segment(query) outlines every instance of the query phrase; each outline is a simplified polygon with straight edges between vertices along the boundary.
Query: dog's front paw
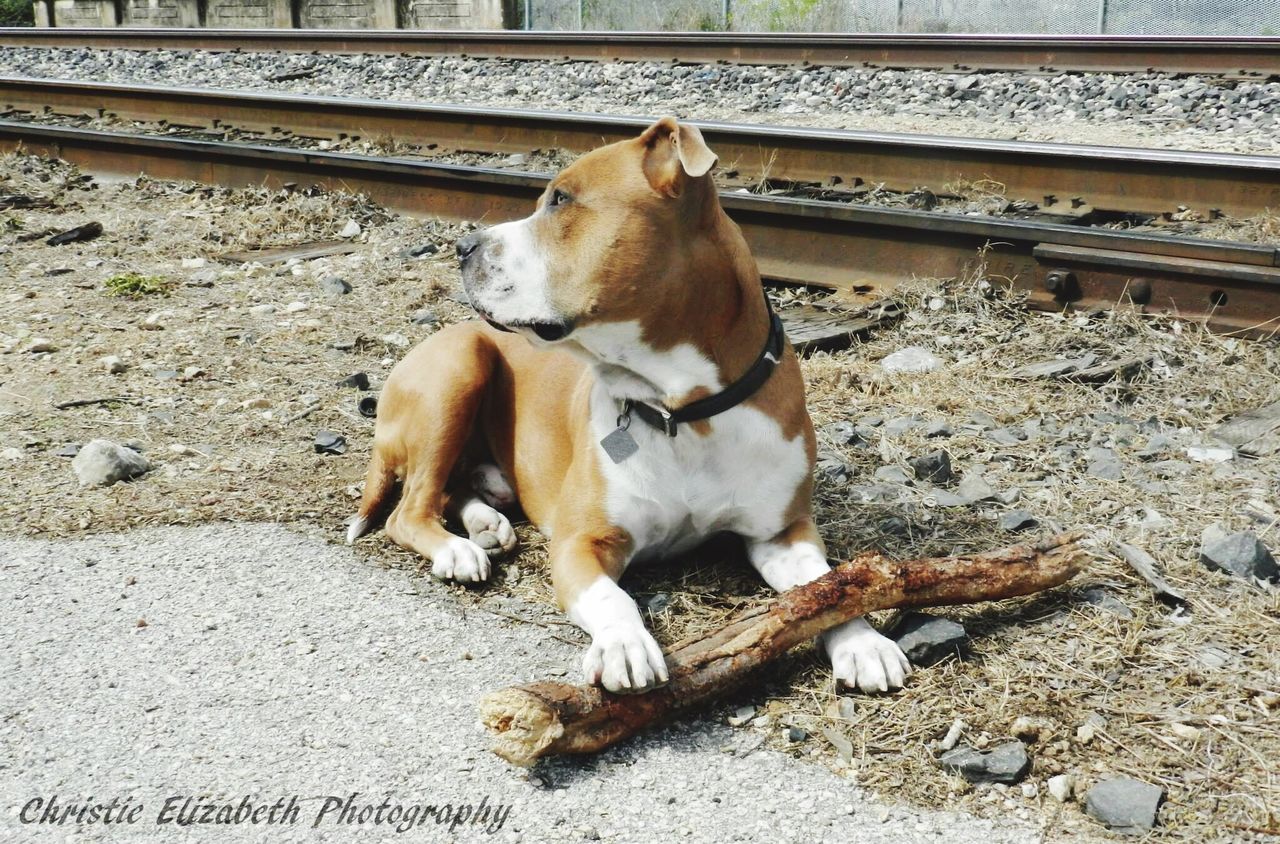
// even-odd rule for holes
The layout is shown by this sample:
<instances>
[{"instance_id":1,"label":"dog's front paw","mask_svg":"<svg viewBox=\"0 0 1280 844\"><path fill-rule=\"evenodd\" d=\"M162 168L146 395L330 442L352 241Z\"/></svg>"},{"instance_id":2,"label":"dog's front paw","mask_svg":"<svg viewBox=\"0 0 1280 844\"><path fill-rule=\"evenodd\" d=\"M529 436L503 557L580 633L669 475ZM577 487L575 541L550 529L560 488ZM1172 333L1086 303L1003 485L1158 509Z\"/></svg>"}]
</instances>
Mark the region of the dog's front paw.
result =
<instances>
[{"instance_id":1,"label":"dog's front paw","mask_svg":"<svg viewBox=\"0 0 1280 844\"><path fill-rule=\"evenodd\" d=\"M472 582L480 582L488 579L491 571L489 558L485 550L471 540L456 536L448 539L432 556L432 575L439 579Z\"/></svg>"},{"instance_id":2,"label":"dog's front paw","mask_svg":"<svg viewBox=\"0 0 1280 844\"><path fill-rule=\"evenodd\" d=\"M846 685L857 688L865 693L884 692L901 688L911 671L910 663L896 643L877 632L863 619L859 618L824 633L823 641L832 663L834 676Z\"/></svg>"},{"instance_id":3,"label":"dog's front paw","mask_svg":"<svg viewBox=\"0 0 1280 844\"><path fill-rule=\"evenodd\" d=\"M583 661L585 681L590 684L599 684L614 693L637 693L646 691L668 682L668 675L664 657L659 646L649 633L641 627L626 626L607 629L594 637Z\"/></svg>"}]
</instances>

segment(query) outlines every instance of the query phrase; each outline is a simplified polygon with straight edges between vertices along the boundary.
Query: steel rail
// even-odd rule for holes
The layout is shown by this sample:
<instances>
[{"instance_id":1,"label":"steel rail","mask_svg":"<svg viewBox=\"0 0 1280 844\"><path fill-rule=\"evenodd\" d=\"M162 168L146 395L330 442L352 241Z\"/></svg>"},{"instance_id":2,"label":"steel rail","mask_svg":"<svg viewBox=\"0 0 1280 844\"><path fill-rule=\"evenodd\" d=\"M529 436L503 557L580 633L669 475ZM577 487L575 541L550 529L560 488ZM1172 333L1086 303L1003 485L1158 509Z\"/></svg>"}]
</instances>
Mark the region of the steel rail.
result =
<instances>
[{"instance_id":1,"label":"steel rail","mask_svg":"<svg viewBox=\"0 0 1280 844\"><path fill-rule=\"evenodd\" d=\"M1060 144L695 121L724 165L752 181L767 173L770 179L828 184L834 181L844 188L863 183L907 192L923 184L940 193L944 184L986 179L1002 184L1007 197L1034 201L1049 210L1082 204L1099 210L1146 214L1173 212L1180 206L1244 217L1280 207L1280 157ZM0 106L9 111L95 116L109 114L122 119L211 128L223 126L263 133L334 139L349 138L386 139L452 150L517 153L548 147L583 153L603 143L636 136L653 118L374 101L365 99L0 77Z\"/></svg>"},{"instance_id":2,"label":"steel rail","mask_svg":"<svg viewBox=\"0 0 1280 844\"><path fill-rule=\"evenodd\" d=\"M1003 278L1032 292L1031 303L1038 307L1111 306L1127 299L1148 310L1206 319L1218 329L1255 333L1273 332L1280 319L1280 250L1270 246L1185 239L1067 226L854 205L730 192L721 194L723 206L742 228L766 278L838 289L851 296L881 297L902 281L917 277L947 278L974 272L981 262L988 277ZM95 173L198 181L229 186L301 184L363 192L388 207L412 214L494 223L528 215L550 175L399 159L67 128L0 120L0 150L24 149L61 157Z\"/></svg>"},{"instance_id":3,"label":"steel rail","mask_svg":"<svg viewBox=\"0 0 1280 844\"><path fill-rule=\"evenodd\" d=\"M987 70L1136 72L1154 70L1166 72L1272 76L1280 75L1280 37L1182 36L881 34L626 32L565 32L251 29L245 30L150 28L54 28L0 28L0 46L21 46L413 54L548 60L657 60L681 62L924 68L952 71Z\"/></svg>"}]
</instances>

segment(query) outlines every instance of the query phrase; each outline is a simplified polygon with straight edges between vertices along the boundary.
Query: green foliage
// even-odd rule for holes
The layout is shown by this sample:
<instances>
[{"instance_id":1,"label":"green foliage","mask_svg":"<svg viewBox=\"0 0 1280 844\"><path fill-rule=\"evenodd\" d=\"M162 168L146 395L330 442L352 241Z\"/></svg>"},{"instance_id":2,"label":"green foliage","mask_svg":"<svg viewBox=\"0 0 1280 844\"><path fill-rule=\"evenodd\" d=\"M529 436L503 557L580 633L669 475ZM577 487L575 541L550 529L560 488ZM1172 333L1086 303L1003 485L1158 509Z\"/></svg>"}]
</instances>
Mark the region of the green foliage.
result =
<instances>
[{"instance_id":1,"label":"green foliage","mask_svg":"<svg viewBox=\"0 0 1280 844\"><path fill-rule=\"evenodd\" d=\"M10 27L19 26L35 26L33 0L0 0L0 26Z\"/></svg>"},{"instance_id":2,"label":"green foliage","mask_svg":"<svg viewBox=\"0 0 1280 844\"><path fill-rule=\"evenodd\" d=\"M797 31L803 28L803 20L819 6L822 0L780 0L769 5L769 31Z\"/></svg>"},{"instance_id":3,"label":"green foliage","mask_svg":"<svg viewBox=\"0 0 1280 844\"><path fill-rule=\"evenodd\" d=\"M707 14L703 14L698 18L696 26L698 31L708 32L725 31L728 29L725 22L717 16Z\"/></svg>"},{"instance_id":4,"label":"green foliage","mask_svg":"<svg viewBox=\"0 0 1280 844\"><path fill-rule=\"evenodd\" d=\"M105 288L110 295L131 297L136 298L144 296L155 295L167 296L173 290L176 285L172 280L154 276L145 276L135 273L127 273L115 276L105 281Z\"/></svg>"}]
</instances>

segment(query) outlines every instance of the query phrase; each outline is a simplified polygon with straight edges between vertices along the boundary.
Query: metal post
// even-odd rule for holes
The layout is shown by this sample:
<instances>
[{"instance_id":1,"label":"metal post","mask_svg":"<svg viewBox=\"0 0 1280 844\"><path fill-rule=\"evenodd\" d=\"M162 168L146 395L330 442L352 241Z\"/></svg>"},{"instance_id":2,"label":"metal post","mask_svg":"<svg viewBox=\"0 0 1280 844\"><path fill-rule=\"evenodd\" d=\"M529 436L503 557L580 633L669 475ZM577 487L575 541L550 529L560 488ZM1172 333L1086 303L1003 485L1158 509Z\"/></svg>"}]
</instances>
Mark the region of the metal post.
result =
<instances>
[{"instance_id":1,"label":"metal post","mask_svg":"<svg viewBox=\"0 0 1280 844\"><path fill-rule=\"evenodd\" d=\"M532 0L525 0L524 5L524 18L523 22L525 30L532 30Z\"/></svg>"},{"instance_id":2,"label":"metal post","mask_svg":"<svg viewBox=\"0 0 1280 844\"><path fill-rule=\"evenodd\" d=\"M1099 34L1105 34L1107 30L1108 0L1099 0L1098 30Z\"/></svg>"},{"instance_id":3,"label":"metal post","mask_svg":"<svg viewBox=\"0 0 1280 844\"><path fill-rule=\"evenodd\" d=\"M584 28L584 10L585 0L578 0L577 9L577 30L581 32Z\"/></svg>"},{"instance_id":4,"label":"metal post","mask_svg":"<svg viewBox=\"0 0 1280 844\"><path fill-rule=\"evenodd\" d=\"M724 31L730 31L731 27L731 0L722 0L722 11L723 27Z\"/></svg>"},{"instance_id":5,"label":"metal post","mask_svg":"<svg viewBox=\"0 0 1280 844\"><path fill-rule=\"evenodd\" d=\"M899 34L903 31L904 21L904 12L905 0L897 0L897 13L896 30Z\"/></svg>"}]
</instances>

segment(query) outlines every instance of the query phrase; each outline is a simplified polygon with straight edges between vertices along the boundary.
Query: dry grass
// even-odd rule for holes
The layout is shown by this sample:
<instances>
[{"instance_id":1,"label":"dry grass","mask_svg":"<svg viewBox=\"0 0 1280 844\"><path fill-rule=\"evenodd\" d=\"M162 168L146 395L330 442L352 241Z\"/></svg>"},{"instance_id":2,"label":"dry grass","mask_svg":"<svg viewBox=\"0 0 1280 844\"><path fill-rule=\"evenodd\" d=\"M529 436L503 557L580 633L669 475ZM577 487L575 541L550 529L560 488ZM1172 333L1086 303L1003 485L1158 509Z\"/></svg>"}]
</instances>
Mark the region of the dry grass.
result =
<instances>
[{"instance_id":1,"label":"dry grass","mask_svg":"<svg viewBox=\"0 0 1280 844\"><path fill-rule=\"evenodd\" d=\"M1097 315L1030 314L976 271L970 279L903 289L909 316L859 347L804 362L815 424L874 416L949 421L956 432L943 440L874 428L861 449L823 444L854 467L851 486L820 485L816 512L834 558L872 547L904 558L1009 544L993 520L1003 505L938 508L928 488L896 487L890 500L862 501L876 468L943 446L961 473L981 472L996 490L1021 489L1019 506L1035 513L1044 529L1084 528L1093 534L1098 560L1077 583L1044 596L944 611L970 628L970 654L917 672L904 692L885 696L847 695L841 707L828 670L812 652L789 659L736 699L764 707L758 730L785 752L816 756L889 797L1041 822L1052 840L1096 833L1077 805L1059 805L1043 793L1044 778L1065 771L1086 785L1107 774L1124 773L1167 787L1157 840L1268 840L1279 824L1280 594L1205 571L1196 559L1199 531L1210 522L1257 530L1269 545L1280 548L1280 461L1276 457L1211 466L1183 460L1185 474L1161 479L1137 454L1156 432L1171 437L1173 459L1228 414L1280 398L1280 346L1212 336L1189 324L1121 312ZM12 280L0 305L0 405L9 448L0 514L8 532L47 537L224 519L285 522L339 542L362 476L373 425L354 411L357 393L334 382L361 369L377 384L402 351L392 334L417 341L432 329L409 324L409 313L430 306L446 323L469 315L449 294L457 279L450 259L403 260L398 250L429 240L448 245L458 229L388 215L359 197L225 190L142 181L84 189L69 168L14 155L0 161L0 190L54 196L61 208L0 213L0 268ZM674 564L649 567L627 575L659 638L667 642L717 625L730 613L769 598L730 541ZM1046 718L1028 790L968 786L937 767L936 742L957 718L969 724L964 740L981 745L1008 737L1019 715ZM523 526L524 552L484 591L434 585L476 609L528 620L546 635L582 640L550 607L543 542ZM57 447L98 436L140 441L158 468L139 482L81 491ZM365 229L357 253L284 267L218 265L184 270L180 259L333 237L353 218ZM1007 378L1022 363L1087 352L1108 359L1143 354L1154 362L1133 380L1095 386ZM1117 537L1154 553L1191 604L1173 612L1107 550ZM905 345L926 345L947 362L941 371L923 375L886 376L878 359ZM104 281L127 271L180 282L167 299L106 296ZM107 233L94 242L57 248L16 239L25 231L68 227L91 219L103 221ZM1113 448L1126 468L1124 481L1105 481L1086 472L1090 446ZM376 534L358 548L386 565L417 569L420 562ZM343 457L318 457L309 442L321 427L346 434L352 449ZM1028 433L1016 446L996 445L973 420L976 413ZM1082 601L1083 590L1096 585L1129 607L1134 618L1123 618ZM55 401L123 395L139 401L57 411ZM839 760L820 736L826 725L852 740L853 759ZM340 273L356 287L348 297L322 296L317 280ZM113 377L99 364L108 353L124 357L130 372ZM804 725L811 739L788 745L782 723ZM34 336L54 341L52 354L22 351ZM164 310L163 331L142 329L145 316ZM1091 741L1076 731L1093 716L1102 721ZM278 306L272 315L249 310L261 303Z\"/></svg>"}]
</instances>

